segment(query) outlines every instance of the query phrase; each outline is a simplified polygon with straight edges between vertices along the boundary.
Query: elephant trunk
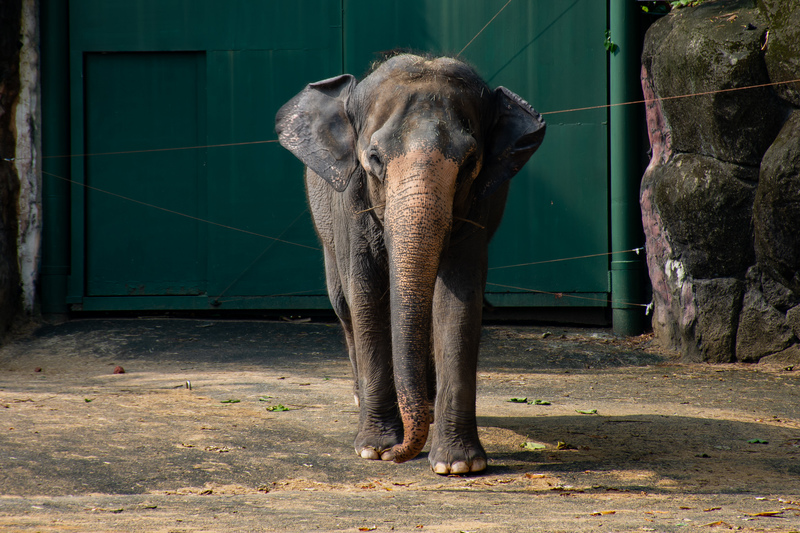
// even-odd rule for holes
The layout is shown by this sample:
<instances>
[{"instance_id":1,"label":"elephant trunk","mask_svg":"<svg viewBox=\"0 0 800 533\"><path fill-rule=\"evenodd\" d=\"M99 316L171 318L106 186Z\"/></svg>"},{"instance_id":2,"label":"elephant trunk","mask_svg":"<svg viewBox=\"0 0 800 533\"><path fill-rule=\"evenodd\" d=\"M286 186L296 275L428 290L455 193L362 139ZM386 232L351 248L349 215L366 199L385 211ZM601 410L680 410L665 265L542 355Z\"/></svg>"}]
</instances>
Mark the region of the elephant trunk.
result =
<instances>
[{"instance_id":1,"label":"elephant trunk","mask_svg":"<svg viewBox=\"0 0 800 533\"><path fill-rule=\"evenodd\" d=\"M428 396L428 373L431 350L432 304L440 258L452 225L452 207L458 165L436 153L418 152L405 155L393 161L394 168L387 168L387 200L384 220L390 268L393 367L399 407L404 427L404 441L385 453L384 458L400 463L415 457L422 449L427 439L430 423L431 400Z\"/></svg>"}]
</instances>

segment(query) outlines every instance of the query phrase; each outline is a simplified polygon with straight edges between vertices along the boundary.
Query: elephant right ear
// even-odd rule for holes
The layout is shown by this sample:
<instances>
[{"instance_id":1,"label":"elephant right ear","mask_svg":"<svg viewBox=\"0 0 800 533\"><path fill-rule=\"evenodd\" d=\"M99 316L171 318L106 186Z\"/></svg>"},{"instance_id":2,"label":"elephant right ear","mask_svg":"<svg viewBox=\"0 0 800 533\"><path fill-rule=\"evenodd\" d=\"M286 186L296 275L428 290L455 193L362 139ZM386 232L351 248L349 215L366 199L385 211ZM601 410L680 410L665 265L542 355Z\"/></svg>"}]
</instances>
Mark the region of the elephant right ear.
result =
<instances>
[{"instance_id":1,"label":"elephant right ear","mask_svg":"<svg viewBox=\"0 0 800 533\"><path fill-rule=\"evenodd\" d=\"M352 75L347 74L307 85L305 89L280 108L276 116L276 129L281 145L288 149L310 169L330 183L339 193L346 188L358 164L355 149L355 132L346 112L346 103L357 82Z\"/></svg>"}]
</instances>

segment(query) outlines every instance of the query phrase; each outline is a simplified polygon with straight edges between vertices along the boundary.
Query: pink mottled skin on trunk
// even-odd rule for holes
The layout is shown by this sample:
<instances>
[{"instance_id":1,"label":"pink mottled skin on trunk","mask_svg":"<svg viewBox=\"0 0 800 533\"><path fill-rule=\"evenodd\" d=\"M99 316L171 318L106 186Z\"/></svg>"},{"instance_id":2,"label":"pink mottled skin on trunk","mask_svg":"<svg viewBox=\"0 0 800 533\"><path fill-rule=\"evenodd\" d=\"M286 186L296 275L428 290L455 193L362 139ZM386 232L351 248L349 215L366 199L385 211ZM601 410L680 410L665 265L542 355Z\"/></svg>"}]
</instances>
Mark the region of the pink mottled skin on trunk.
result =
<instances>
[{"instance_id":1,"label":"pink mottled skin on trunk","mask_svg":"<svg viewBox=\"0 0 800 533\"><path fill-rule=\"evenodd\" d=\"M404 441L383 454L382 458L403 462L415 457L422 449L428 437L430 422L430 400L427 396L425 366L418 363L431 353L430 330L434 289L439 268L439 260L452 226L452 207L459 166L456 162L445 158L440 151L418 144L412 144L407 152L396 157L387 165L385 222L387 249L390 259L390 284L392 315L393 356L398 403L404 428Z\"/></svg>"}]
</instances>

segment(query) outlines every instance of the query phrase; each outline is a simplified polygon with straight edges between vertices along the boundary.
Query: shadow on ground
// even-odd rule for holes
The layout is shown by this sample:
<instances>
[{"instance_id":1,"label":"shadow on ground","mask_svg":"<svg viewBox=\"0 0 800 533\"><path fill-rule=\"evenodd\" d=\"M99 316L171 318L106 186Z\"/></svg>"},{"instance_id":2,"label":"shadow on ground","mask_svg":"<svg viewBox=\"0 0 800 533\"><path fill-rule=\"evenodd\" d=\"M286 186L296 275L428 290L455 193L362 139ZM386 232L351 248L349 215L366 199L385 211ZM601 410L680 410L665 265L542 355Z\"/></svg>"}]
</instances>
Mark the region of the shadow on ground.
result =
<instances>
[{"instance_id":1,"label":"shadow on ground","mask_svg":"<svg viewBox=\"0 0 800 533\"><path fill-rule=\"evenodd\" d=\"M680 365L649 345L649 338L619 339L602 330L494 326L485 328L479 376L478 424L491 464L486 474L470 477L440 477L430 472L425 455L402 465L360 460L351 447L358 415L353 403L350 371L338 326L331 324L150 319L102 320L47 325L0 348L0 529L26 531L92 530L97 531L285 531L430 530L435 531L592 531L597 529L683 531L689 526L730 527L746 531L790 531L800 523L800 390L795 372L757 366Z\"/></svg>"}]
</instances>

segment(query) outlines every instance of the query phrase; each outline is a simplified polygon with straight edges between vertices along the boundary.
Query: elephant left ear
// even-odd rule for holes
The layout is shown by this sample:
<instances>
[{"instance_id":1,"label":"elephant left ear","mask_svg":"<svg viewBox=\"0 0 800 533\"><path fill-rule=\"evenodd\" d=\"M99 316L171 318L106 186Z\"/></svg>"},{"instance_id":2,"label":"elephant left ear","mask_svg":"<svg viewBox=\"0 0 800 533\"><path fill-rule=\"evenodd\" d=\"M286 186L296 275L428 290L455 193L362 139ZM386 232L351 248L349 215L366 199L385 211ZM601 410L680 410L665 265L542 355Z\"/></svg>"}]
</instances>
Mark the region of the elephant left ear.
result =
<instances>
[{"instance_id":1,"label":"elephant left ear","mask_svg":"<svg viewBox=\"0 0 800 533\"><path fill-rule=\"evenodd\" d=\"M307 85L305 89L280 108L276 116L276 129L281 145L288 149L310 169L323 178L339 192L345 189L357 167L357 161L355 151L355 132L347 115L346 107L348 99L356 85L356 80L352 75L346 74Z\"/></svg>"},{"instance_id":2,"label":"elephant left ear","mask_svg":"<svg viewBox=\"0 0 800 533\"><path fill-rule=\"evenodd\" d=\"M498 87L494 92L496 118L488 134L482 170L476 181L476 193L479 199L488 197L504 183L516 175L542 143L546 129L546 125L540 114L518 95L503 87Z\"/></svg>"}]
</instances>

